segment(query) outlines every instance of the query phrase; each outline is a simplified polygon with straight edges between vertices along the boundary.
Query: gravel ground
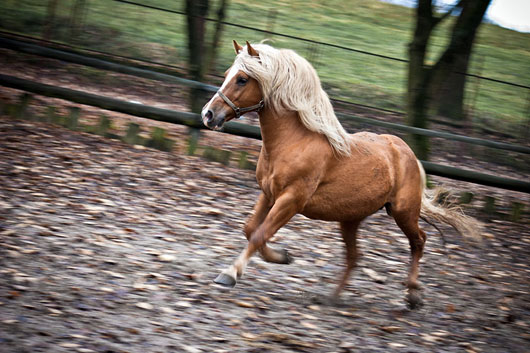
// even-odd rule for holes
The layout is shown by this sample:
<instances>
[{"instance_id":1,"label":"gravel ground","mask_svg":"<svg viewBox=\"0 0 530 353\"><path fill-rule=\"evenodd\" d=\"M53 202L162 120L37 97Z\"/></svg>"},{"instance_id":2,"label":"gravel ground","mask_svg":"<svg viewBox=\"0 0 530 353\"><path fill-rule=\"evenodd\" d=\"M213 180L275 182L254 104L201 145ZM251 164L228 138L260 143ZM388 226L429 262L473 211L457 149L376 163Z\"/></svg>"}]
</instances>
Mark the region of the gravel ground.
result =
<instances>
[{"instance_id":1,"label":"gravel ground","mask_svg":"<svg viewBox=\"0 0 530 353\"><path fill-rule=\"evenodd\" d=\"M267 264L258 257L253 258L243 279L231 290L215 286L211 280L235 258L245 245L242 227L259 193L253 173L183 155L136 147L50 125L0 118L0 352L437 352L524 352L530 345L529 249L530 231L526 220L519 224L497 219L488 221L483 244L467 243L450 230L446 230L447 249L433 228L424 224L429 237L420 273L425 304L420 310L408 311L404 300L409 251L407 240L383 211L365 220L360 233L361 260L339 304L334 306L322 304L322 299L332 291L345 262L337 224L313 221L297 215L275 238L274 246L288 248L295 261L290 265Z\"/></svg>"}]
</instances>

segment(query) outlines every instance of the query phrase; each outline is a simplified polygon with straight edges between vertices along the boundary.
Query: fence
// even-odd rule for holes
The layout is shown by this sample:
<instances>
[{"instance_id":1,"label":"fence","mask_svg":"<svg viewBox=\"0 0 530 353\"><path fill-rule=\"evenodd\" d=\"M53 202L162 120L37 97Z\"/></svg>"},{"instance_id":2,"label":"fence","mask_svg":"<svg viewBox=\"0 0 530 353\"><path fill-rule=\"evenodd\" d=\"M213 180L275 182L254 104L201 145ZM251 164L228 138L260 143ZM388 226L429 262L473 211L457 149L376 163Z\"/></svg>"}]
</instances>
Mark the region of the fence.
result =
<instances>
[{"instance_id":1,"label":"fence","mask_svg":"<svg viewBox=\"0 0 530 353\"><path fill-rule=\"evenodd\" d=\"M96 106L101 108L138 116L160 121L181 124L197 129L204 128L199 115L194 113L182 112L148 106L142 104L127 102L115 99L49 85L34 82L0 74L0 85L51 97L64 99L82 104ZM427 173L475 183L528 193L530 193L530 182L500 177L422 161ZM231 122L226 125L224 132L240 136L261 139L261 135L258 127L248 125L235 122ZM511 146L510 148L519 150L524 153L530 152L521 146ZM416 133L432 134L430 130L416 131ZM476 143L476 138L465 142ZM478 140L481 144L485 141Z\"/></svg>"},{"instance_id":2,"label":"fence","mask_svg":"<svg viewBox=\"0 0 530 353\"><path fill-rule=\"evenodd\" d=\"M289 46L293 46L307 51L307 56L315 66L322 65L323 52L330 51L340 52L341 64L334 70L345 70L343 77L349 77L340 84L330 83L328 66L322 67L319 72L332 98L351 104L398 114L402 113L401 97L403 93L406 65L407 60L394 56L337 44L302 37L274 31L275 18L277 14L273 11L263 13L261 17L266 17L266 29L227 21L223 22L229 33L237 33L237 37L249 36L255 38L257 33L261 39L265 36L290 40ZM168 4L164 1L152 2L148 5L136 1L116 0L105 2L117 4L121 8L111 14L103 14L100 8L104 2L99 1L71 0L72 8L65 8L61 19L68 19L71 28L57 31L62 41L79 44L84 30L89 34L98 23L98 16L110 16L124 26L133 20L152 21L152 17L161 18L160 22L169 22L174 29L181 26L183 32L185 17L185 12L156 5L161 3ZM514 112L523 120L530 115L530 86L501 79L486 77L481 74L483 63L473 73L468 75L472 80L469 86L471 90L467 103L469 111L476 111L478 102L488 100L496 99L499 104L493 104L496 110L505 110L504 115ZM164 53L164 57L183 57L179 52L185 52L185 41L179 32L180 37L166 47L176 48L176 53L168 49ZM42 18L35 23L43 23L39 31L46 37L53 37L53 20L44 11ZM498 93L500 86L510 86L514 91L509 91L510 102L503 105ZM164 64L168 62L145 57L139 48L139 54L128 58L146 60L150 63ZM122 14L127 6L145 10L137 16L133 14L126 16ZM373 79L373 70L380 70L384 67L385 72L378 72L376 76L381 76L375 84L365 82L368 74ZM359 86L355 93L355 100L352 100L352 94L343 95L347 86ZM356 71L353 77L346 72L353 66L363 67L362 72ZM93 43L88 40L83 42L83 47L97 48L97 43ZM224 54L222 67L229 63L229 57ZM384 65L373 65L373 60L384 60ZM517 128L519 135L529 134L525 129ZM133 37L133 41L141 42L146 40L139 36ZM480 98L483 91L488 94L490 99ZM112 38L117 33L110 33L108 37ZM211 23L216 19L207 18ZM374 99L380 103L374 105ZM349 84L352 79L355 85ZM392 87L387 86L392 81ZM230 28L237 30L230 32ZM105 31L110 29L102 27ZM134 52L135 48L129 51Z\"/></svg>"},{"instance_id":3,"label":"fence","mask_svg":"<svg viewBox=\"0 0 530 353\"><path fill-rule=\"evenodd\" d=\"M65 61L78 64L89 66L100 69L151 79L179 84L194 88L198 88L212 92L216 92L218 87L201 83L175 76L144 69L124 65L88 56L60 50L43 47L38 45L2 37L0 37L0 47L6 48L22 52ZM431 137L438 137L456 141L464 142L482 146L523 153L530 154L530 147L498 142L448 133L412 127L373 119L342 114L338 114L340 118L387 128L400 131Z\"/></svg>"},{"instance_id":4,"label":"fence","mask_svg":"<svg viewBox=\"0 0 530 353\"><path fill-rule=\"evenodd\" d=\"M121 101L109 98L37 83L2 75L0 79L0 84L14 88L20 89L39 94L66 99L79 103L97 106L102 108L153 119L186 125L195 128L203 128L198 116L190 113L178 112ZM190 87L199 88L210 91L216 91L217 87L184 79L179 77L138 67L129 66L74 52L48 48L25 42L0 37L0 47L8 48L22 52L53 58L106 70L113 71L146 78L171 82ZM366 118L356 117L347 115L341 118L376 125L396 130L433 137L438 137L526 154L530 153L529 147L491 141L429 130L410 127ZM493 186L501 187L517 191L530 192L530 183L523 181L501 178L494 176L435 164L427 162L423 162L428 173ZM237 123L227 124L225 132L247 137L260 138L259 128ZM324 45L325 43L314 43Z\"/></svg>"}]
</instances>

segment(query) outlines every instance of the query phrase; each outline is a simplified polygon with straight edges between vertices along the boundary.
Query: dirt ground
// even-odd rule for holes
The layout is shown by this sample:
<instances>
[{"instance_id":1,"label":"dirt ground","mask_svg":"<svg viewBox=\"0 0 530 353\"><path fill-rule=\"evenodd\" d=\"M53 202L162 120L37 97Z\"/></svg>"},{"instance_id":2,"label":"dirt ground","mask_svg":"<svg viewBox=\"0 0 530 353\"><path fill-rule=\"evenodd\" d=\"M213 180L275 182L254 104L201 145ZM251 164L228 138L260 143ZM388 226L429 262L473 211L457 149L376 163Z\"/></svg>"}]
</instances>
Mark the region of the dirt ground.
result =
<instances>
[{"instance_id":1,"label":"dirt ground","mask_svg":"<svg viewBox=\"0 0 530 353\"><path fill-rule=\"evenodd\" d=\"M425 307L411 312L404 303L404 284L409 256L408 241L383 211L365 221L359 236L363 256L339 305L333 306L320 303L332 291L345 260L336 224L313 221L297 216L276 236L275 246L287 248L296 260L290 265L271 265L256 257L251 261L246 275L231 291L213 284L212 279L235 258L245 245L242 227L258 194L254 173L183 155L142 148L46 124L1 118L0 129L0 352L427 352L522 352L529 343L529 223L513 223L495 218L487 222L483 244L467 243L450 230L446 230L447 254L435 230L424 224L429 237L421 269ZM228 135L216 134L221 140Z\"/></svg>"}]
</instances>

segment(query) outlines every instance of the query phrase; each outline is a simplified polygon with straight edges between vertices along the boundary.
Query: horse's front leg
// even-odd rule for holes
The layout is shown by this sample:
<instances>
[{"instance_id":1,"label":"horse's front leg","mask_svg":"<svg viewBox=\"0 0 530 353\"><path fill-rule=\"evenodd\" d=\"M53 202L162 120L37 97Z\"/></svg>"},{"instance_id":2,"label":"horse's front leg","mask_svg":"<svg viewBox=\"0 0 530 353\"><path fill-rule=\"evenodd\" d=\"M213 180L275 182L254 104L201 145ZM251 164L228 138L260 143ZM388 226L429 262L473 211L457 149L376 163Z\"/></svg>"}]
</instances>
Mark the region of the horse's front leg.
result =
<instances>
[{"instance_id":1,"label":"horse's front leg","mask_svg":"<svg viewBox=\"0 0 530 353\"><path fill-rule=\"evenodd\" d=\"M250 216L245 226L244 231L246 237L249 242L251 237L263 222L271 209L271 205L265 194L261 193L254 208L254 214ZM280 264L288 264L292 262L292 259L286 250L277 250L268 246L266 243L259 250L260 253L265 261Z\"/></svg>"},{"instance_id":2,"label":"horse's front leg","mask_svg":"<svg viewBox=\"0 0 530 353\"><path fill-rule=\"evenodd\" d=\"M270 248L266 247L266 242L284 225L299 211L300 200L291 192L284 192L276 201L270 210L265 216L263 221L249 237L249 241L246 247L232 265L221 273L214 281L219 284L233 287L236 283L236 279L242 276L251 256L258 250L267 249L265 253L276 256L280 253ZM260 196L258 203L262 202L267 199ZM256 211L263 211L262 208Z\"/></svg>"}]
</instances>

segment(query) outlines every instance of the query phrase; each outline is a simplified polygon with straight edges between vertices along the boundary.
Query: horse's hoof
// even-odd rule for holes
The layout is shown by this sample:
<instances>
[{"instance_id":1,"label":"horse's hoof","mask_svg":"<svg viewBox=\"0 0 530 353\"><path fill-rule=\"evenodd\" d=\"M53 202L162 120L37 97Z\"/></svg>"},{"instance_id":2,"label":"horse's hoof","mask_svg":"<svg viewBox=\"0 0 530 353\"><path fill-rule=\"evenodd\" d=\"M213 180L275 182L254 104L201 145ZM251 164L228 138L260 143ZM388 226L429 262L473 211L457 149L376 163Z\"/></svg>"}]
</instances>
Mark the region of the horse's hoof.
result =
<instances>
[{"instance_id":1,"label":"horse's hoof","mask_svg":"<svg viewBox=\"0 0 530 353\"><path fill-rule=\"evenodd\" d=\"M417 309L424 305L418 290L409 290L409 291L406 297L406 301L408 306L411 310Z\"/></svg>"},{"instance_id":2,"label":"horse's hoof","mask_svg":"<svg viewBox=\"0 0 530 353\"><path fill-rule=\"evenodd\" d=\"M281 264L289 264L293 262L294 260L289 254L287 250L283 249L276 249L268 248L269 252L265 254L262 254L263 259L268 262L270 263Z\"/></svg>"},{"instance_id":3,"label":"horse's hoof","mask_svg":"<svg viewBox=\"0 0 530 353\"><path fill-rule=\"evenodd\" d=\"M294 258L293 257L289 255L288 251L284 249L281 250L281 251L283 254L283 261L280 263L285 264L291 264L294 260Z\"/></svg>"},{"instance_id":4,"label":"horse's hoof","mask_svg":"<svg viewBox=\"0 0 530 353\"><path fill-rule=\"evenodd\" d=\"M313 303L325 306L334 307L340 307L344 306L343 300L341 302L340 298L334 295L329 296L325 295L317 295L311 298Z\"/></svg>"},{"instance_id":5,"label":"horse's hoof","mask_svg":"<svg viewBox=\"0 0 530 353\"><path fill-rule=\"evenodd\" d=\"M236 284L236 279L229 275L224 273L222 273L218 275L214 280L215 283L228 287L234 287Z\"/></svg>"}]
</instances>

